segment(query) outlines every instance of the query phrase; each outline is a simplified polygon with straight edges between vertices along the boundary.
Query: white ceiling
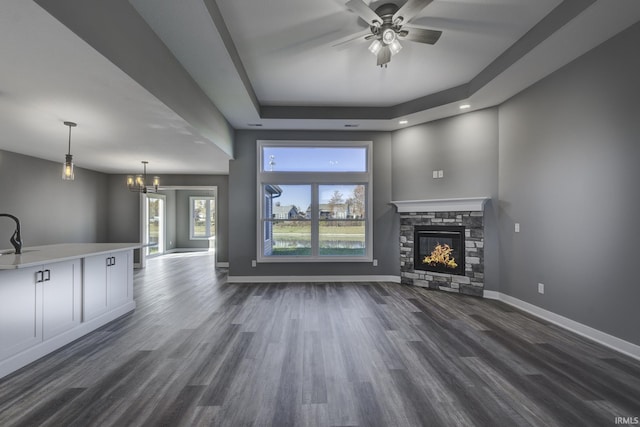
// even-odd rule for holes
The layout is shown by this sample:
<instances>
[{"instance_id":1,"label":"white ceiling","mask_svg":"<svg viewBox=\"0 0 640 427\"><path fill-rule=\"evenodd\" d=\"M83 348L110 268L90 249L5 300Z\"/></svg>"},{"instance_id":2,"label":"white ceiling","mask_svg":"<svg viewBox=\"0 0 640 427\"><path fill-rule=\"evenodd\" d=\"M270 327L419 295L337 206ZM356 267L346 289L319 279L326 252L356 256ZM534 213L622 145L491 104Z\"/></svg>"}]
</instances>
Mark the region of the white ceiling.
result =
<instances>
[{"instance_id":1,"label":"white ceiling","mask_svg":"<svg viewBox=\"0 0 640 427\"><path fill-rule=\"evenodd\" d=\"M444 31L435 46L403 41L403 50L392 58L388 68L379 68L364 39L337 46L368 27L339 0L128 0L202 90L236 130L250 128L249 124L261 124L263 129L345 129L345 124L355 124L359 130L392 130L400 128L398 120L405 117L411 125L460 113L458 104L469 101L472 110L497 105L640 19L640 3L636 0L539 0L435 0L411 21L412 25ZM72 132L72 153L78 166L111 173L137 172L140 160L150 160L150 173L227 173L229 156L151 93L143 80L137 82L31 0L3 0L0 4L0 45L3 65L0 69L0 148L60 162L65 156L68 129L61 123L66 120L79 122ZM575 17L566 18L560 29L553 28L562 8L586 5Z\"/></svg>"},{"instance_id":2,"label":"white ceiling","mask_svg":"<svg viewBox=\"0 0 640 427\"><path fill-rule=\"evenodd\" d=\"M506 49L514 43L558 4L561 0L504 0L499 2L446 0L433 1L408 24L443 31L443 35L435 45L430 45L401 40L403 48L400 53L394 56L387 68L376 67L376 57L367 50L369 43L362 38L341 48L332 45L367 29L366 23L346 8L343 2L328 0L273 0L265 3L248 0L217 0L260 102L264 105L339 106L391 106L468 82ZM374 2L374 7L388 1Z\"/></svg>"}]
</instances>

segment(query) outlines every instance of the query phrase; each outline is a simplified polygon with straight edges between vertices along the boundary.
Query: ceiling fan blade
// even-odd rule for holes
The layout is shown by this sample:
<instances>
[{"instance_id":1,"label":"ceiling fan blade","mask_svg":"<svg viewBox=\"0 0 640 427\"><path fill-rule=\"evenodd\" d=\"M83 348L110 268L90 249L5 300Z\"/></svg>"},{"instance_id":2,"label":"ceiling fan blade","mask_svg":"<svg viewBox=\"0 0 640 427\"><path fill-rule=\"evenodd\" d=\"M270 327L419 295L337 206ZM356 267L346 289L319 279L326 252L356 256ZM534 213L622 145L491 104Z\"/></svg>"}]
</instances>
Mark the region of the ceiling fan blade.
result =
<instances>
[{"instance_id":1,"label":"ceiling fan blade","mask_svg":"<svg viewBox=\"0 0 640 427\"><path fill-rule=\"evenodd\" d=\"M375 20L381 24L382 20L363 0L350 0L345 4L348 8L357 14L371 26Z\"/></svg>"},{"instance_id":2,"label":"ceiling fan blade","mask_svg":"<svg viewBox=\"0 0 640 427\"><path fill-rule=\"evenodd\" d=\"M433 1L434 0L408 0L393 16L393 22L395 22L398 18L402 18L402 23L406 23Z\"/></svg>"},{"instance_id":3,"label":"ceiling fan blade","mask_svg":"<svg viewBox=\"0 0 640 427\"><path fill-rule=\"evenodd\" d=\"M331 46L334 47L342 47L356 41L361 41L368 40L368 36L372 36L370 30L365 30L360 32L338 40Z\"/></svg>"},{"instance_id":4,"label":"ceiling fan blade","mask_svg":"<svg viewBox=\"0 0 640 427\"><path fill-rule=\"evenodd\" d=\"M391 52L388 46L383 46L379 52L378 51L377 60L377 64L378 66L382 66L390 62L391 56Z\"/></svg>"},{"instance_id":5,"label":"ceiling fan blade","mask_svg":"<svg viewBox=\"0 0 640 427\"><path fill-rule=\"evenodd\" d=\"M403 30L408 31L408 34L404 36L399 33L400 39L407 40L434 45L438 40L442 34L442 31L417 28L403 26Z\"/></svg>"}]
</instances>

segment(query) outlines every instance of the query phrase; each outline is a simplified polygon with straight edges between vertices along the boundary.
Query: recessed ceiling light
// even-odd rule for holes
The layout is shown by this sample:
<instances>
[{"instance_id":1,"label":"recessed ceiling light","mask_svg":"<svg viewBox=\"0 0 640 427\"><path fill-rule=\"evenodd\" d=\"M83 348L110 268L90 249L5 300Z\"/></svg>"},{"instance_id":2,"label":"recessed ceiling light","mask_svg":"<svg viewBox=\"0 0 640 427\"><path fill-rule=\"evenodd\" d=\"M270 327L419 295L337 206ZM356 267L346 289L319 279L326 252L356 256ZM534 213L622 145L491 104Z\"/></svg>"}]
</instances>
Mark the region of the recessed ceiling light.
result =
<instances>
[{"instance_id":1,"label":"recessed ceiling light","mask_svg":"<svg viewBox=\"0 0 640 427\"><path fill-rule=\"evenodd\" d=\"M204 145L205 143L204 141L200 140L195 140L194 143L200 145Z\"/></svg>"},{"instance_id":2,"label":"recessed ceiling light","mask_svg":"<svg viewBox=\"0 0 640 427\"><path fill-rule=\"evenodd\" d=\"M347 128L356 128L360 125L358 124L345 124L344 127Z\"/></svg>"},{"instance_id":3,"label":"recessed ceiling light","mask_svg":"<svg viewBox=\"0 0 640 427\"><path fill-rule=\"evenodd\" d=\"M468 109L471 107L470 104L463 104L459 106L459 109L463 110Z\"/></svg>"},{"instance_id":4,"label":"recessed ceiling light","mask_svg":"<svg viewBox=\"0 0 640 427\"><path fill-rule=\"evenodd\" d=\"M248 126L251 127L262 127L263 125L259 123L248 123Z\"/></svg>"},{"instance_id":5,"label":"recessed ceiling light","mask_svg":"<svg viewBox=\"0 0 640 427\"><path fill-rule=\"evenodd\" d=\"M401 125L403 125L408 124L408 120L400 120L398 123Z\"/></svg>"}]
</instances>

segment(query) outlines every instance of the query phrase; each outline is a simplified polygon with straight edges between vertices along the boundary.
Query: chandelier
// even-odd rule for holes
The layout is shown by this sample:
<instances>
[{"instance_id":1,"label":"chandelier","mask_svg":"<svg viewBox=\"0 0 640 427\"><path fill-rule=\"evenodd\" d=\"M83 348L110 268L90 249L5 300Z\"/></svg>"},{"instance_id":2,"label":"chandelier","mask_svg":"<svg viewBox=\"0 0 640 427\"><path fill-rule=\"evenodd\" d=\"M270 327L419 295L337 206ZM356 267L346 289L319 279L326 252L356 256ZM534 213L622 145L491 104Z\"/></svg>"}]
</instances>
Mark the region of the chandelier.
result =
<instances>
[{"instance_id":1,"label":"chandelier","mask_svg":"<svg viewBox=\"0 0 640 427\"><path fill-rule=\"evenodd\" d=\"M149 161L142 161L143 167L143 175L131 175L127 176L127 186L130 191L142 193L154 193L158 191L159 183L159 177L154 176L151 185L147 185L147 177L146 168Z\"/></svg>"}]
</instances>

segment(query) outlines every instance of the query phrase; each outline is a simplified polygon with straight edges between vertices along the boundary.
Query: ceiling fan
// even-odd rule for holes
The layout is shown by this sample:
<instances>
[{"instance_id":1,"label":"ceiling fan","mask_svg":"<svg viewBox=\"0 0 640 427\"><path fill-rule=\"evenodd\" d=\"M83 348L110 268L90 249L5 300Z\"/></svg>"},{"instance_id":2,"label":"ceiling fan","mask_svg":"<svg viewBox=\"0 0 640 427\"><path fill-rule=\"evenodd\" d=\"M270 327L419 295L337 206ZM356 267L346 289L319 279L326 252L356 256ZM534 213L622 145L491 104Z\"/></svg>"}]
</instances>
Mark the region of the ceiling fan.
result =
<instances>
[{"instance_id":1,"label":"ceiling fan","mask_svg":"<svg viewBox=\"0 0 640 427\"><path fill-rule=\"evenodd\" d=\"M368 23L371 34L365 35L364 40L374 40L368 49L377 56L377 66L386 67L392 56L399 52L402 46L398 40L407 40L429 44L435 44L441 36L442 31L411 27L404 25L429 4L433 0L408 0L401 8L392 3L385 3L373 10L362 0L350 0L345 4L349 9L357 14Z\"/></svg>"}]
</instances>

